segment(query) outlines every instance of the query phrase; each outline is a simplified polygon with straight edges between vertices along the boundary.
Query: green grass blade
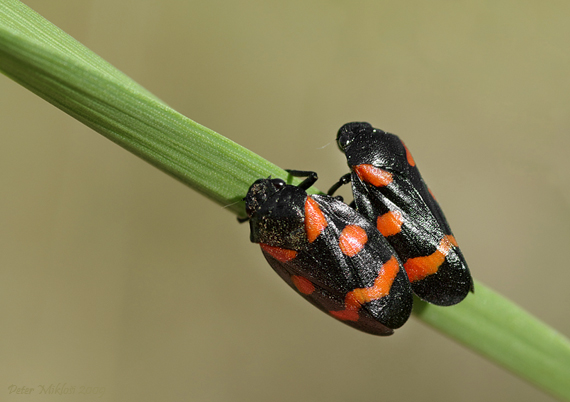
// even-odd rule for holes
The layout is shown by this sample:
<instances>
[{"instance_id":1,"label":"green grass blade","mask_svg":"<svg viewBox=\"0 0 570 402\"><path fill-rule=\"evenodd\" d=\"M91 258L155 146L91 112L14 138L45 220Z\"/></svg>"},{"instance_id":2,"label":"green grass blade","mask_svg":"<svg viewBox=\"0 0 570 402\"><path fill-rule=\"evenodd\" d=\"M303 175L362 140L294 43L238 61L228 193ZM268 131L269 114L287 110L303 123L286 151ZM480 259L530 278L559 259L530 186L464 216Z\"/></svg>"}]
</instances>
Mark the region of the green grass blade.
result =
<instances>
[{"instance_id":1,"label":"green grass blade","mask_svg":"<svg viewBox=\"0 0 570 402\"><path fill-rule=\"evenodd\" d=\"M563 400L570 400L570 344L568 339L497 293L476 281L475 293L470 295L460 304L450 307L440 307L428 304L417 299L414 302L414 314L426 323L530 382Z\"/></svg>"},{"instance_id":2,"label":"green grass blade","mask_svg":"<svg viewBox=\"0 0 570 402\"><path fill-rule=\"evenodd\" d=\"M20 2L13 0L0 0L0 71L62 110L74 117L121 146L198 191L237 214L243 214L243 204L240 202L253 180L270 175L283 178L287 176L283 170L235 143L177 113L129 78ZM567 339L499 295L480 284L476 284L476 293L457 306L441 308L416 301L414 312L423 321L563 400L570 400L570 343Z\"/></svg>"},{"instance_id":3,"label":"green grass blade","mask_svg":"<svg viewBox=\"0 0 570 402\"><path fill-rule=\"evenodd\" d=\"M79 64L88 65L103 74L107 74L131 89L143 93L147 96L155 98L152 94L77 41L28 7L16 0L0 0L0 24L2 28L22 37L21 47L26 47L24 37L35 45L27 45L27 47L42 46L62 53Z\"/></svg>"},{"instance_id":4,"label":"green grass blade","mask_svg":"<svg viewBox=\"0 0 570 402\"><path fill-rule=\"evenodd\" d=\"M287 178L286 172L250 151L171 109L136 83L59 29L19 2L11 0L3 3L0 9L0 71L17 82L116 143L237 214L243 214L243 198L250 184L256 179L269 176Z\"/></svg>"}]
</instances>

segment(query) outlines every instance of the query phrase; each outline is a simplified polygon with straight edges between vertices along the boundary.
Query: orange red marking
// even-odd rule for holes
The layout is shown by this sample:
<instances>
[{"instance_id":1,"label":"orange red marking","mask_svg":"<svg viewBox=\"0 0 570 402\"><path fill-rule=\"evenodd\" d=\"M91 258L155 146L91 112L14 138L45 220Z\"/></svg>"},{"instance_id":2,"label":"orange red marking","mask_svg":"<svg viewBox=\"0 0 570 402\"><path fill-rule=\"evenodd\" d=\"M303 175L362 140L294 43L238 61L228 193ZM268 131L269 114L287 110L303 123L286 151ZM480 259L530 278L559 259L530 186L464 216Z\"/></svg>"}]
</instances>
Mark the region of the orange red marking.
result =
<instances>
[{"instance_id":1,"label":"orange red marking","mask_svg":"<svg viewBox=\"0 0 570 402\"><path fill-rule=\"evenodd\" d=\"M418 257L409 259L403 264L410 282L415 282L424 279L424 278L437 272L444 261L449 252L454 246L457 247L457 243L455 239L452 235L446 235L441 240L435 252L427 256Z\"/></svg>"},{"instance_id":2,"label":"orange red marking","mask_svg":"<svg viewBox=\"0 0 570 402\"><path fill-rule=\"evenodd\" d=\"M363 164L352 167L362 181L370 184L377 187L384 187L391 183L393 179L392 174L389 172L376 167L370 164Z\"/></svg>"},{"instance_id":3,"label":"orange red marking","mask_svg":"<svg viewBox=\"0 0 570 402\"><path fill-rule=\"evenodd\" d=\"M385 237L394 235L400 233L403 222L403 218L401 213L397 211L390 211L382 215L377 218L377 228Z\"/></svg>"},{"instance_id":4,"label":"orange red marking","mask_svg":"<svg viewBox=\"0 0 570 402\"><path fill-rule=\"evenodd\" d=\"M413 167L414 165L415 167L415 161L412 156L406 145L402 142L402 144L404 147L406 151L406 155L407 159L409 165Z\"/></svg>"},{"instance_id":5,"label":"orange red marking","mask_svg":"<svg viewBox=\"0 0 570 402\"><path fill-rule=\"evenodd\" d=\"M286 249L278 247L271 246L260 242L261 249L270 255L277 260L283 262L287 262L295 258L298 253L294 250Z\"/></svg>"},{"instance_id":6,"label":"orange red marking","mask_svg":"<svg viewBox=\"0 0 570 402\"><path fill-rule=\"evenodd\" d=\"M299 292L303 294L308 295L312 294L315 290L315 288L314 284L304 277L296 275L292 275L291 278L293 282L293 283Z\"/></svg>"},{"instance_id":7,"label":"orange red marking","mask_svg":"<svg viewBox=\"0 0 570 402\"><path fill-rule=\"evenodd\" d=\"M328 224L324 215L318 204L312 197L308 196L305 203L305 229L309 243L313 243L320 234L326 228Z\"/></svg>"},{"instance_id":8,"label":"orange red marking","mask_svg":"<svg viewBox=\"0 0 570 402\"><path fill-rule=\"evenodd\" d=\"M343 254L351 257L357 254L361 251L364 247L368 240L367 234L364 229L359 226L353 225L347 225L342 231L339 240L339 246Z\"/></svg>"},{"instance_id":9,"label":"orange red marking","mask_svg":"<svg viewBox=\"0 0 570 402\"><path fill-rule=\"evenodd\" d=\"M331 315L338 319L348 321L357 321L359 317L358 311L363 304L380 299L389 294L394 280L399 270L399 263L393 255L382 267L372 286L367 288L358 288L351 291L345 296L345 301L344 310L336 311L328 311Z\"/></svg>"}]
</instances>

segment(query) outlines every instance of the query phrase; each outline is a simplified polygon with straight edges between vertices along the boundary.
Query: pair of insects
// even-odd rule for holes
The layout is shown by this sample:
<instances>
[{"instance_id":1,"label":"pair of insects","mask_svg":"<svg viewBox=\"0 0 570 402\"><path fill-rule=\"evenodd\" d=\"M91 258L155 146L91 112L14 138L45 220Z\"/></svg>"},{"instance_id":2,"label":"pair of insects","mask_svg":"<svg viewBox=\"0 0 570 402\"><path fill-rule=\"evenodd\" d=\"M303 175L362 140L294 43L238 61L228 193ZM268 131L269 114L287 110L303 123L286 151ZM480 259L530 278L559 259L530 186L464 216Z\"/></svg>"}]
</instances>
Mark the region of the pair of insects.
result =
<instances>
[{"instance_id":1,"label":"pair of insects","mask_svg":"<svg viewBox=\"0 0 570 402\"><path fill-rule=\"evenodd\" d=\"M473 282L466 263L441 209L425 184L408 149L397 136L374 128L369 123L347 123L338 131L337 144L346 156L351 172L344 176L329 190L328 195L307 195L306 190L318 179L315 172L289 171L291 175L307 178L297 186L288 185L281 179L259 179L252 184L244 200L251 230L251 241L260 245L265 258L282 279L307 300L321 310L344 323L362 331L377 335L390 335L407 321L411 313L414 293L423 300L438 305L447 306L459 303L473 288ZM355 201L349 206L339 197L331 196L339 187L351 182Z\"/></svg>"}]
</instances>

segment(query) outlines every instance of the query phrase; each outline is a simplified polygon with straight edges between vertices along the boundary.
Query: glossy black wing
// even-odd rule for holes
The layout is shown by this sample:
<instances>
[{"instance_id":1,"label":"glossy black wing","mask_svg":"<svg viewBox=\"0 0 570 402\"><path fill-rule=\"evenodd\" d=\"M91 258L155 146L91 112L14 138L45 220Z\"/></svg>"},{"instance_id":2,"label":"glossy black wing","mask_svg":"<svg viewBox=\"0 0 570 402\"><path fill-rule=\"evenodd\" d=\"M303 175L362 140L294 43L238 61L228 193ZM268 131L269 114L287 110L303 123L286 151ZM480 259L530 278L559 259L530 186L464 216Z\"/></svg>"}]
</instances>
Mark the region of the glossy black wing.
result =
<instances>
[{"instance_id":1,"label":"glossy black wing","mask_svg":"<svg viewBox=\"0 0 570 402\"><path fill-rule=\"evenodd\" d=\"M397 136L369 127L357 132L349 132L350 137L345 137L342 148L346 154L352 171L351 178L354 197L357 210L369 219L376 223L378 229L388 240L403 262L414 292L422 299L437 305L452 305L462 301L473 287L468 267L439 205L429 191L425 184L410 152Z\"/></svg>"},{"instance_id":2,"label":"glossy black wing","mask_svg":"<svg viewBox=\"0 0 570 402\"><path fill-rule=\"evenodd\" d=\"M325 196L308 196L307 203L313 204L312 211L307 216L318 214L325 219L327 225L320 227L316 236L310 226L306 229L311 241L294 251L272 246L262 245L262 249L267 260L277 273L295 290L311 303L323 311L346 324L368 333L379 335L388 335L404 324L410 315L413 299L408 279L393 249L370 222L345 204L333 198Z\"/></svg>"}]
</instances>

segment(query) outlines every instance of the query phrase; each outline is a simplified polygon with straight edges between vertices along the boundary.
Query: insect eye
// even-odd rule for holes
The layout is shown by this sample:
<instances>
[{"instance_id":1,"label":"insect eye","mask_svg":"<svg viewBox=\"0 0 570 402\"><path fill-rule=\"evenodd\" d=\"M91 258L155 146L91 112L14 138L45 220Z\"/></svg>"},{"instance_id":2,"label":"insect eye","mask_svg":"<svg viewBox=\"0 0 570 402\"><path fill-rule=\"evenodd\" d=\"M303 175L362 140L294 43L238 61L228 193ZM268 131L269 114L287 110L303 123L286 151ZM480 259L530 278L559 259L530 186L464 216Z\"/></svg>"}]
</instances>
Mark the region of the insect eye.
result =
<instances>
[{"instance_id":1,"label":"insect eye","mask_svg":"<svg viewBox=\"0 0 570 402\"><path fill-rule=\"evenodd\" d=\"M272 182L273 186L274 184L275 189L279 190L283 188L286 184L286 183L284 180L280 179L273 179Z\"/></svg>"},{"instance_id":2,"label":"insect eye","mask_svg":"<svg viewBox=\"0 0 570 402\"><path fill-rule=\"evenodd\" d=\"M358 136L363 133L372 131L373 127L369 123L363 122L352 122L344 125L340 128L337 134L337 143L341 151L344 152L346 148L354 138Z\"/></svg>"},{"instance_id":3,"label":"insect eye","mask_svg":"<svg viewBox=\"0 0 570 402\"><path fill-rule=\"evenodd\" d=\"M350 141L350 137L344 133L339 133L339 135L337 139L337 144L340 150L343 152Z\"/></svg>"}]
</instances>

